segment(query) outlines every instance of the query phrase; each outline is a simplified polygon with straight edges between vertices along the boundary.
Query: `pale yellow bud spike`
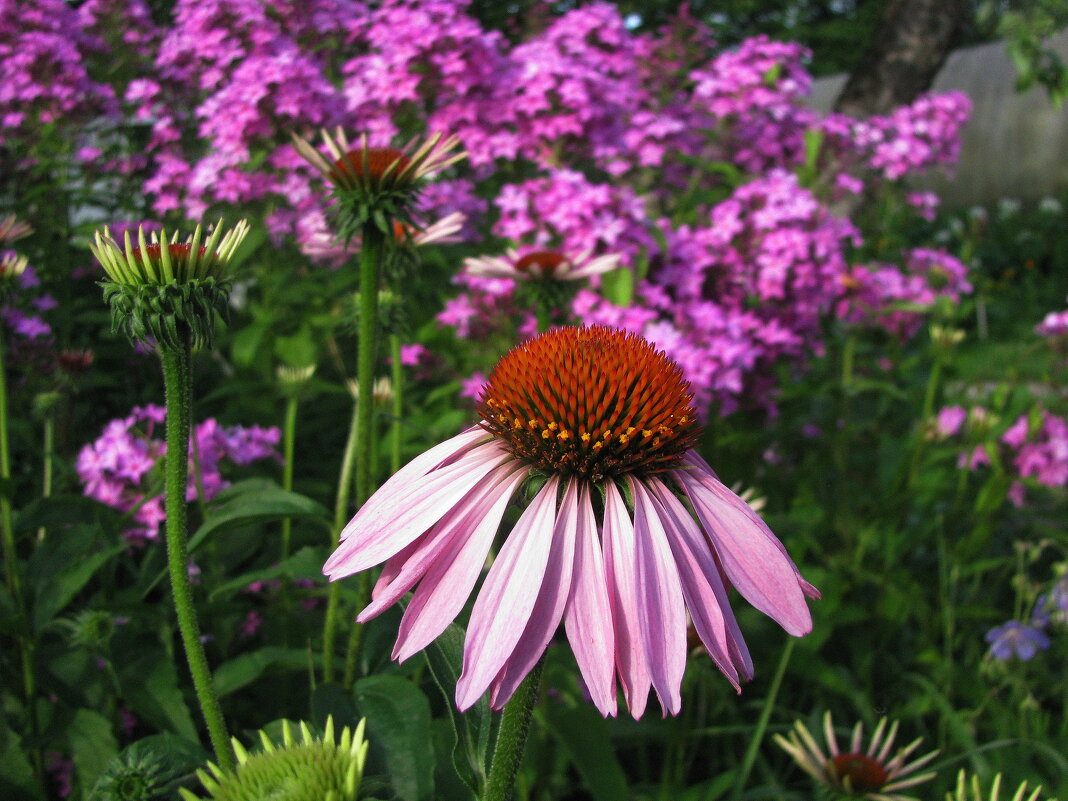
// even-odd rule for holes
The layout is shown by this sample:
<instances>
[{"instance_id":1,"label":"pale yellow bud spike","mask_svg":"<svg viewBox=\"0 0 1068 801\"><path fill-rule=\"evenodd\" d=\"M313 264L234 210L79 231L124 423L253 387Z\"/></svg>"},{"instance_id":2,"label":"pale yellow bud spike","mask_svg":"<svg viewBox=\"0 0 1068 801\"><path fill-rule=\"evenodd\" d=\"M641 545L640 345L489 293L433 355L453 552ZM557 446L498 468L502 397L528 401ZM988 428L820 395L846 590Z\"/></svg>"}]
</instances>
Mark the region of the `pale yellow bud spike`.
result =
<instances>
[{"instance_id":1,"label":"pale yellow bud spike","mask_svg":"<svg viewBox=\"0 0 1068 801\"><path fill-rule=\"evenodd\" d=\"M225 774L215 763L209 762L208 761L207 766L211 774L210 776L205 773L201 776L201 771L197 771L203 783L212 782L215 780L224 778Z\"/></svg>"},{"instance_id":2,"label":"pale yellow bud spike","mask_svg":"<svg viewBox=\"0 0 1068 801\"><path fill-rule=\"evenodd\" d=\"M350 797L354 797L358 786L359 776L358 765L354 762L349 764L346 774L344 784L345 791Z\"/></svg>"},{"instance_id":3,"label":"pale yellow bud spike","mask_svg":"<svg viewBox=\"0 0 1068 801\"><path fill-rule=\"evenodd\" d=\"M170 246L166 241L166 233L165 228L160 231L160 260L165 281L169 282L174 281L176 277L174 271L170 251Z\"/></svg>"},{"instance_id":4,"label":"pale yellow bud spike","mask_svg":"<svg viewBox=\"0 0 1068 801\"><path fill-rule=\"evenodd\" d=\"M301 730L304 744L312 744L315 739L305 721L301 720L299 725Z\"/></svg>"},{"instance_id":5,"label":"pale yellow bud spike","mask_svg":"<svg viewBox=\"0 0 1068 801\"><path fill-rule=\"evenodd\" d=\"M211 268L211 274L216 275L221 271L222 261L219 256L217 246L223 234L222 218L220 218L213 228L205 245L205 263Z\"/></svg>"},{"instance_id":6,"label":"pale yellow bud spike","mask_svg":"<svg viewBox=\"0 0 1068 801\"><path fill-rule=\"evenodd\" d=\"M177 788L182 801L203 801L192 794L192 792L185 788Z\"/></svg>"},{"instance_id":7,"label":"pale yellow bud spike","mask_svg":"<svg viewBox=\"0 0 1068 801\"><path fill-rule=\"evenodd\" d=\"M321 134L325 145L332 157L336 160L340 160L343 156L344 152L340 150L339 145L326 129L322 129ZM344 142L344 135L340 127L337 130L339 141ZM320 153L320 159L322 158Z\"/></svg>"},{"instance_id":8,"label":"pale yellow bud spike","mask_svg":"<svg viewBox=\"0 0 1068 801\"><path fill-rule=\"evenodd\" d=\"M152 261L149 254L148 247L143 227L139 225L137 233L139 253L141 262L147 275L154 275L157 271L156 265Z\"/></svg>"},{"instance_id":9,"label":"pale yellow bud spike","mask_svg":"<svg viewBox=\"0 0 1068 801\"><path fill-rule=\"evenodd\" d=\"M202 235L202 225L198 223L195 229L190 247L189 255L185 265L184 274L181 279L183 281L199 277L200 254L200 250Z\"/></svg>"},{"instance_id":10,"label":"pale yellow bud spike","mask_svg":"<svg viewBox=\"0 0 1068 801\"><path fill-rule=\"evenodd\" d=\"M285 747L291 747L294 743L292 728L288 720L283 720L283 742Z\"/></svg>"},{"instance_id":11,"label":"pale yellow bud spike","mask_svg":"<svg viewBox=\"0 0 1068 801\"><path fill-rule=\"evenodd\" d=\"M335 744L334 729L334 725L332 715L328 715L325 726L323 738L324 744L332 748Z\"/></svg>"},{"instance_id":12,"label":"pale yellow bud spike","mask_svg":"<svg viewBox=\"0 0 1068 801\"><path fill-rule=\"evenodd\" d=\"M231 743L238 760L239 764L244 764L249 758L249 753L239 741L235 738L231 738Z\"/></svg>"},{"instance_id":13,"label":"pale yellow bud spike","mask_svg":"<svg viewBox=\"0 0 1068 801\"><path fill-rule=\"evenodd\" d=\"M260 738L264 751L269 753L274 751L274 744L267 735L265 731L261 729L259 733Z\"/></svg>"}]
</instances>

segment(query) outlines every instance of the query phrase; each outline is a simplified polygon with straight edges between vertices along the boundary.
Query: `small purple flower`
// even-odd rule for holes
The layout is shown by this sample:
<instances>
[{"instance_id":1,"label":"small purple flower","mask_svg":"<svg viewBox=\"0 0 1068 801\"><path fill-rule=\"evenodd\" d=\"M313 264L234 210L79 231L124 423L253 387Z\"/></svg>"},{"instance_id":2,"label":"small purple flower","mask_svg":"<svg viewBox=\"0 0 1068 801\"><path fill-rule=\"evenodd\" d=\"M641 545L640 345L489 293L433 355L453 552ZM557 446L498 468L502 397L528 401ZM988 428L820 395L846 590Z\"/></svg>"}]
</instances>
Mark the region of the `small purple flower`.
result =
<instances>
[{"instance_id":1,"label":"small purple flower","mask_svg":"<svg viewBox=\"0 0 1068 801\"><path fill-rule=\"evenodd\" d=\"M984 639L991 645L990 652L994 658L1003 661L1015 658L1024 661L1031 660L1039 650L1047 650L1050 645L1049 637L1038 628L1016 621L1009 621L990 630Z\"/></svg>"}]
</instances>

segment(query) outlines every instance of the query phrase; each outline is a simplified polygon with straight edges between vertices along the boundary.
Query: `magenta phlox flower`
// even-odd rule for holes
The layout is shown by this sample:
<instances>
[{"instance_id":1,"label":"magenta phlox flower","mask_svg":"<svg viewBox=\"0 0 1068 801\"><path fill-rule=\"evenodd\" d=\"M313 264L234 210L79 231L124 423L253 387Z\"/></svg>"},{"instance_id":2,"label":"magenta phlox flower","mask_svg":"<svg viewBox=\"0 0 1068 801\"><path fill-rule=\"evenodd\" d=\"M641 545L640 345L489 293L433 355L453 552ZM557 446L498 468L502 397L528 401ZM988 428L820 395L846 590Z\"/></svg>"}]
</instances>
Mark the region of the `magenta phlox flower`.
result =
<instances>
[{"instance_id":1,"label":"magenta phlox flower","mask_svg":"<svg viewBox=\"0 0 1068 801\"><path fill-rule=\"evenodd\" d=\"M385 563L369 604L357 617L361 623L376 616L415 588L403 615L392 657L404 662L439 636L459 613L474 590L507 509L525 485L533 496L501 544L474 601L464 647L463 670L456 688L456 705L463 711L488 691L492 707L501 708L541 657L561 623L593 703L605 716L617 714L617 679L628 709L636 719L644 713L650 689L655 690L665 714L678 714L690 620L716 665L735 687L752 675L753 665L727 598L730 586L794 636L812 628L805 597L818 597L762 520L718 480L709 466L691 448L697 432L690 392L679 368L642 338L606 327L553 329L512 350L494 369L476 404L482 422L416 458L387 481L346 526L324 571L333 581ZM549 385L560 392L541 393Z\"/></svg>"},{"instance_id":2,"label":"magenta phlox flower","mask_svg":"<svg viewBox=\"0 0 1068 801\"><path fill-rule=\"evenodd\" d=\"M1015 659L1026 661L1030 660L1040 651L1048 650L1050 643L1049 637L1039 628L1016 621L1009 621L990 630L985 637L990 646L991 656L1000 661Z\"/></svg>"},{"instance_id":3,"label":"magenta phlox flower","mask_svg":"<svg viewBox=\"0 0 1068 801\"><path fill-rule=\"evenodd\" d=\"M967 410L958 405L945 407L939 411L935 425L935 429L939 437L943 438L947 438L955 436L960 432L962 427L968 416Z\"/></svg>"}]
</instances>

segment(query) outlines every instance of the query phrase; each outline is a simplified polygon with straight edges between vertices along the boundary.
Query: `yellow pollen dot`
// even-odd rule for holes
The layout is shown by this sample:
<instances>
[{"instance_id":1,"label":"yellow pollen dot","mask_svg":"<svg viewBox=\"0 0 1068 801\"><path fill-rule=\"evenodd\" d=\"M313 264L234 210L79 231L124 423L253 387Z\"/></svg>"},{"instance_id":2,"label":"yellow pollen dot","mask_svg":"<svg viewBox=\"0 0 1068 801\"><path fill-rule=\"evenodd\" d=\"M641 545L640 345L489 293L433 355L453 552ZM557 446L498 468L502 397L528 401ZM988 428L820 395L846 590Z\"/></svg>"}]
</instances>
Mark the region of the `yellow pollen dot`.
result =
<instances>
[{"instance_id":1,"label":"yellow pollen dot","mask_svg":"<svg viewBox=\"0 0 1068 801\"><path fill-rule=\"evenodd\" d=\"M629 436L636 430L635 427L631 426L629 427L628 427L625 433Z\"/></svg>"},{"instance_id":2,"label":"yellow pollen dot","mask_svg":"<svg viewBox=\"0 0 1068 801\"><path fill-rule=\"evenodd\" d=\"M551 422L548 424L548 428L550 431L554 431L559 427L556 422Z\"/></svg>"},{"instance_id":3,"label":"yellow pollen dot","mask_svg":"<svg viewBox=\"0 0 1068 801\"><path fill-rule=\"evenodd\" d=\"M603 444L601 441L597 441L593 446L593 451L598 451L602 449Z\"/></svg>"},{"instance_id":4,"label":"yellow pollen dot","mask_svg":"<svg viewBox=\"0 0 1068 801\"><path fill-rule=\"evenodd\" d=\"M565 441L571 437L568 431L562 430L557 434L557 438L562 441Z\"/></svg>"},{"instance_id":5,"label":"yellow pollen dot","mask_svg":"<svg viewBox=\"0 0 1068 801\"><path fill-rule=\"evenodd\" d=\"M581 434L581 438L583 442L587 442L589 441L591 437L589 433L585 432Z\"/></svg>"},{"instance_id":6,"label":"yellow pollen dot","mask_svg":"<svg viewBox=\"0 0 1068 801\"><path fill-rule=\"evenodd\" d=\"M522 429L523 425L521 420L517 417L513 419L513 425L515 429Z\"/></svg>"},{"instance_id":7,"label":"yellow pollen dot","mask_svg":"<svg viewBox=\"0 0 1068 801\"><path fill-rule=\"evenodd\" d=\"M530 429L535 429L538 427L538 423L535 419L530 419L527 424Z\"/></svg>"},{"instance_id":8,"label":"yellow pollen dot","mask_svg":"<svg viewBox=\"0 0 1068 801\"><path fill-rule=\"evenodd\" d=\"M645 428L642 432L643 437L647 439L652 436L654 432L650 430L646 429Z\"/></svg>"},{"instance_id":9,"label":"yellow pollen dot","mask_svg":"<svg viewBox=\"0 0 1068 801\"><path fill-rule=\"evenodd\" d=\"M541 433L542 438L544 439L548 439L551 433L548 429L544 429Z\"/></svg>"},{"instance_id":10,"label":"yellow pollen dot","mask_svg":"<svg viewBox=\"0 0 1068 801\"><path fill-rule=\"evenodd\" d=\"M624 444L624 445L628 443L630 438L625 434L620 434L619 439L620 443Z\"/></svg>"},{"instance_id":11,"label":"yellow pollen dot","mask_svg":"<svg viewBox=\"0 0 1068 801\"><path fill-rule=\"evenodd\" d=\"M608 440L610 439L611 435L611 431L610 429L606 429L603 433L603 439L607 441Z\"/></svg>"}]
</instances>

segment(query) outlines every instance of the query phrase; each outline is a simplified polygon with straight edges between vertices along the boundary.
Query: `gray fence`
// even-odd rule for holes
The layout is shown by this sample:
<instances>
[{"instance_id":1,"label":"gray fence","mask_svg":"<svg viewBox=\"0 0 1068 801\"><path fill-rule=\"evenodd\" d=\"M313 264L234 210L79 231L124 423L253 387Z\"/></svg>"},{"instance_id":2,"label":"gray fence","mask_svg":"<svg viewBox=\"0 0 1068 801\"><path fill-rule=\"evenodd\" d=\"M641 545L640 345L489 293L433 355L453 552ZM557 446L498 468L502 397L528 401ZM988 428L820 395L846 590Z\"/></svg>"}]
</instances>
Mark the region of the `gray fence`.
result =
<instances>
[{"instance_id":1,"label":"gray fence","mask_svg":"<svg viewBox=\"0 0 1068 801\"><path fill-rule=\"evenodd\" d=\"M1068 190L1068 102L1056 110L1041 87L1020 94L1015 91L1016 73L1002 43L992 43L959 50L952 54L935 81L934 91L961 90L968 94L974 105L972 116L962 135L961 158L951 177L933 175L915 183L939 192L947 206L989 205L1004 196L1032 201ZM829 111L845 80L845 76L833 76L815 81L810 104L818 110ZM1068 30L1050 40L1050 46L1068 61Z\"/></svg>"}]
</instances>

